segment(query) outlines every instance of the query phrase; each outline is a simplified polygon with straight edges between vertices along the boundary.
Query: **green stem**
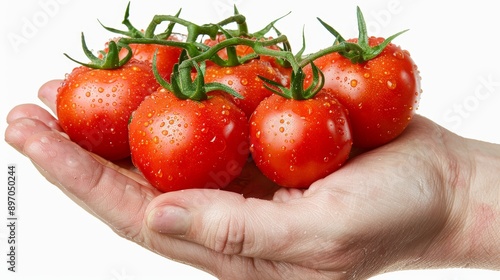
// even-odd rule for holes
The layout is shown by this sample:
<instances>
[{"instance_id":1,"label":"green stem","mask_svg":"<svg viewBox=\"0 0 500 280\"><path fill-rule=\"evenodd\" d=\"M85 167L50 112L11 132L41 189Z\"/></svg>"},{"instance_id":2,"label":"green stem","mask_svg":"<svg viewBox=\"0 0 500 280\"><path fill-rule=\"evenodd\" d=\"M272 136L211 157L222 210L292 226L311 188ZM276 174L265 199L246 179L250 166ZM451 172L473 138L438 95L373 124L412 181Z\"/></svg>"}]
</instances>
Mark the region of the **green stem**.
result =
<instances>
[{"instance_id":1,"label":"green stem","mask_svg":"<svg viewBox=\"0 0 500 280\"><path fill-rule=\"evenodd\" d=\"M320 57L324 56L331 53L345 51L347 47L345 43L339 43L341 44L336 44L326 48L320 50L314 53L309 54L301 58L299 64L300 67L303 67Z\"/></svg>"},{"instance_id":2,"label":"green stem","mask_svg":"<svg viewBox=\"0 0 500 280\"><path fill-rule=\"evenodd\" d=\"M261 55L266 55L281 58L289 61L291 65L294 70L298 69L299 66L294 56L291 52L278 50L274 50L267 47L274 45L284 42L288 41L287 37L284 34L276 38L262 41L238 37L234 37L223 41L211 47L207 50L200 53L200 54L182 62L180 66L181 68L186 67L191 67L192 62L201 62L209 59L216 54L221 50L230 46L240 45L244 45L252 47L256 54Z\"/></svg>"}]
</instances>

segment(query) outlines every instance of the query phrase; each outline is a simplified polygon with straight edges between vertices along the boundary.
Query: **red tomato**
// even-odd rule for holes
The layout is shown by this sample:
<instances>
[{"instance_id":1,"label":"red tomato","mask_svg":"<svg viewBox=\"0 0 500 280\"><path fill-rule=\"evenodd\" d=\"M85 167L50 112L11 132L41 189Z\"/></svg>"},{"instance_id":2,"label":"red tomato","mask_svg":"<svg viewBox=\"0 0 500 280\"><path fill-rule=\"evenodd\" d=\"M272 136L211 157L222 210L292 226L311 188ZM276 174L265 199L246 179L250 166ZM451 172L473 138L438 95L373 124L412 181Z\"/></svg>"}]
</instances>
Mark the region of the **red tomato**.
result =
<instances>
[{"instance_id":1,"label":"red tomato","mask_svg":"<svg viewBox=\"0 0 500 280\"><path fill-rule=\"evenodd\" d=\"M83 66L77 67L68 75L58 91L57 100L57 115L61 126L71 139L86 149L99 155L109 160L116 160L125 158L130 156L127 127L132 112L137 108L144 97L156 91L158 84L152 72L151 64L135 60L131 60L119 68L114 70L93 69Z\"/></svg>"},{"instance_id":2,"label":"red tomato","mask_svg":"<svg viewBox=\"0 0 500 280\"><path fill-rule=\"evenodd\" d=\"M337 53L332 53L316 59L314 63L321 69L325 77L324 89L328 90L348 109L351 121L354 145L363 148L373 148L384 144L395 138L406 128L416 111L421 93L419 72L409 53L391 42L378 56L364 63L354 64L348 59ZM369 37L369 45L374 46L379 44L385 39L381 38ZM306 67L304 72L310 75L310 67ZM349 42L356 42L358 39L353 39Z\"/></svg>"},{"instance_id":3,"label":"red tomato","mask_svg":"<svg viewBox=\"0 0 500 280\"><path fill-rule=\"evenodd\" d=\"M339 168L348 158L352 144L350 126L346 109L332 96L324 92L319 92L315 97L305 100L288 99L278 95L272 95L261 102L250 119L250 149L256 165L267 177L283 187L306 188L315 181L326 176Z\"/></svg>"},{"instance_id":4,"label":"red tomato","mask_svg":"<svg viewBox=\"0 0 500 280\"><path fill-rule=\"evenodd\" d=\"M163 192L192 188L223 188L239 175L249 155L248 132L248 122L243 112L234 103L220 95L215 95L203 101L181 100L168 90L161 88L144 100L134 113L129 126L129 137L131 148L132 161L150 183Z\"/></svg>"},{"instance_id":5,"label":"red tomato","mask_svg":"<svg viewBox=\"0 0 500 280\"><path fill-rule=\"evenodd\" d=\"M230 87L240 94L244 98L238 98L225 92L215 91L217 93L223 94L232 100L239 107L244 111L247 117L251 115L259 103L265 98L273 94L270 90L264 87L264 82L258 77L261 76L279 83L286 85L287 83L287 77L284 76L267 61L253 59L253 60L241 65L229 67L221 67L214 65L206 68L205 76L205 82L207 83L216 82L224 84Z\"/></svg>"}]
</instances>

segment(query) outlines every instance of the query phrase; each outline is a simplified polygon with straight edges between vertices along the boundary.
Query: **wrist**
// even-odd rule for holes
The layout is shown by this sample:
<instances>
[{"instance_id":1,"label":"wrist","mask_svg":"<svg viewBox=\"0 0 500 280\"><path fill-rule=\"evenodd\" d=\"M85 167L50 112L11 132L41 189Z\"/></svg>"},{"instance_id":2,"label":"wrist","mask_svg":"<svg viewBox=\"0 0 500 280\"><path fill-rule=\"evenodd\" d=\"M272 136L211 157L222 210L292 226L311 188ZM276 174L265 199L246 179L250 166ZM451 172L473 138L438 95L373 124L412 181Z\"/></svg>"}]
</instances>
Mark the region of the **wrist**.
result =
<instances>
[{"instance_id":1,"label":"wrist","mask_svg":"<svg viewBox=\"0 0 500 280\"><path fill-rule=\"evenodd\" d=\"M476 268L495 269L500 269L500 145L493 144L474 140L467 140L469 154L471 159L471 173L470 184L467 195L467 206L462 231L463 240L462 245L466 264Z\"/></svg>"},{"instance_id":2,"label":"wrist","mask_svg":"<svg viewBox=\"0 0 500 280\"><path fill-rule=\"evenodd\" d=\"M446 224L440 234L433 241L422 260L426 262L423 266L428 267L446 268L451 267L464 267L488 269L500 269L500 146L493 144L464 138L448 133L447 149L442 159L443 165L442 175L445 182L443 186L449 202L449 215Z\"/></svg>"}]
</instances>

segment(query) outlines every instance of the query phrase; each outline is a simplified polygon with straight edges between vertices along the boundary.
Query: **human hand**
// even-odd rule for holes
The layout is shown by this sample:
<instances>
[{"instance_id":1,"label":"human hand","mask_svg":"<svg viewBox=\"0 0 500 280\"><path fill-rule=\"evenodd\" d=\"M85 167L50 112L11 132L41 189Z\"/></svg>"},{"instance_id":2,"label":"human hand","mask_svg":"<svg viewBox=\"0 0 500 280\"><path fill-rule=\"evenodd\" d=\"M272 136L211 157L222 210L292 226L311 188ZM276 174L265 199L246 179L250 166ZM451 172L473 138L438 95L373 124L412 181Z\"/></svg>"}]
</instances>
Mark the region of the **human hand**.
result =
<instances>
[{"instance_id":1,"label":"human hand","mask_svg":"<svg viewBox=\"0 0 500 280\"><path fill-rule=\"evenodd\" d=\"M450 252L460 238L456 231L467 221L458 205L466 199L459 187L471 177L464 159L468 156L463 151L464 140L451 134L425 118L416 116L403 135L390 144L354 157L341 169L314 184L307 190L279 189L267 180L250 164L245 168L245 172L231 187L232 191L210 190L187 190L160 194L127 162L111 163L87 152L66 138L61 132L56 120L50 113L35 105L20 105L10 112L5 137L8 143L31 159L43 175L76 202L109 225L118 234L168 258L183 262L207 271L223 279L360 279L388 270L426 266L431 262L452 262L441 257L444 243ZM57 81L42 86L39 96L54 111Z\"/></svg>"}]
</instances>

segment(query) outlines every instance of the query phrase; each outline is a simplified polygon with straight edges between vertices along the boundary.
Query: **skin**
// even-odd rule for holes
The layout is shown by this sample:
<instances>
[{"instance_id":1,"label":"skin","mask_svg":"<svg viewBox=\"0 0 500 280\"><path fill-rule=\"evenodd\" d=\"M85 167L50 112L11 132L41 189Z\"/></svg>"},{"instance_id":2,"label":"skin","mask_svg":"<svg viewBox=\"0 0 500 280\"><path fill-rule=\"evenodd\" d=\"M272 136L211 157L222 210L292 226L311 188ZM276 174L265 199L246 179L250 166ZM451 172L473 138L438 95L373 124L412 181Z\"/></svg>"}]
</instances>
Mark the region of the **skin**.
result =
<instances>
[{"instance_id":1,"label":"skin","mask_svg":"<svg viewBox=\"0 0 500 280\"><path fill-rule=\"evenodd\" d=\"M234 191L206 190L189 190L159 194L126 162L112 163L86 152L62 134L55 118L48 112L36 105L25 104L14 107L8 116L5 140L21 153L30 158L40 173L77 203L107 224L118 234L168 258L186 263L209 272L222 279L364 279L383 272L406 269L465 267L500 269L500 146L461 137L448 131L422 116L416 116L402 135L387 145L355 156L339 170L311 185L307 190L279 189L257 174L253 165L247 166L244 173L231 187ZM57 81L44 84L39 93L40 97L53 111Z\"/></svg>"}]
</instances>

